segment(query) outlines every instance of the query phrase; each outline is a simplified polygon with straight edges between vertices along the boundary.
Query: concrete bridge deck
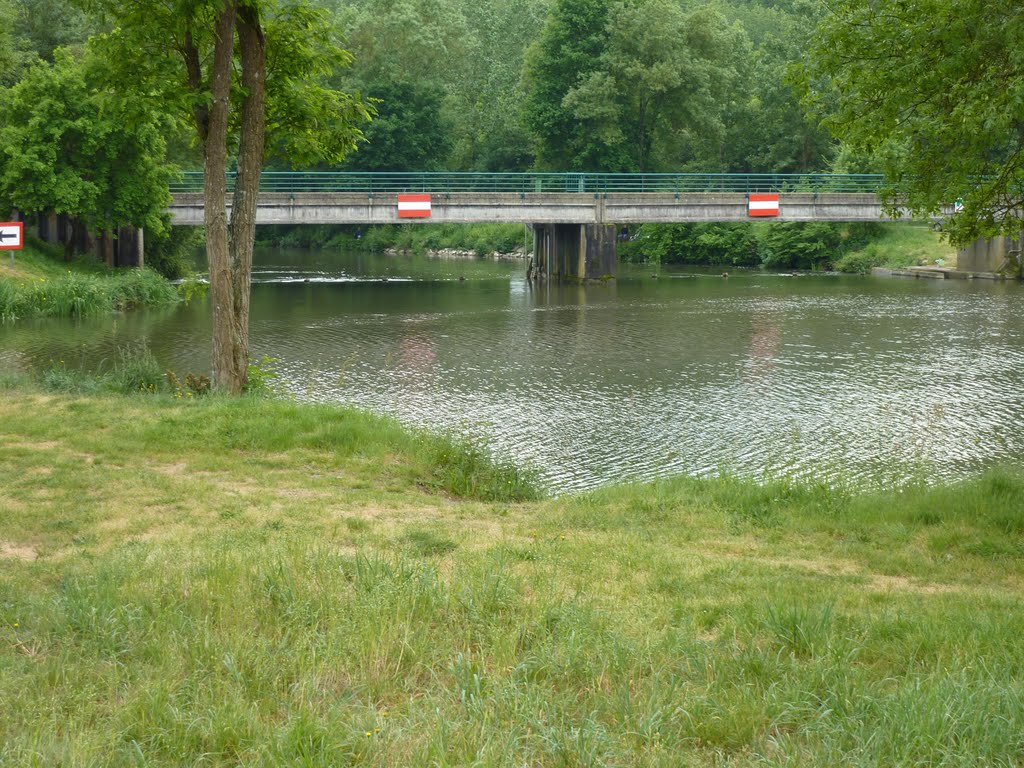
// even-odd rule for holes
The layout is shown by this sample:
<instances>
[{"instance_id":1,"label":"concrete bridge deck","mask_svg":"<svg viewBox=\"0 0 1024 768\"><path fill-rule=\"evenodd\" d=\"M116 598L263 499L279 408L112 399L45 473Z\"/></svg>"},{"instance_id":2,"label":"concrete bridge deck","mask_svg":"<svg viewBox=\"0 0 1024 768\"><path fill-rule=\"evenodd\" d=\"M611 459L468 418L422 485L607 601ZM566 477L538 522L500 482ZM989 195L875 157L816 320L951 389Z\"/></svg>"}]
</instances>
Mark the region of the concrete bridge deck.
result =
<instances>
[{"instance_id":1,"label":"concrete bridge deck","mask_svg":"<svg viewBox=\"0 0 1024 768\"><path fill-rule=\"evenodd\" d=\"M397 193L335 192L260 192L256 223L293 225L425 223L492 223L621 225L647 223L736 222L749 220L748 194L739 192L549 192L432 192L430 218L399 219ZM798 222L824 221L843 222L865 222L885 219L878 196L871 192L785 192L779 194L779 215L770 220ZM175 193L169 210L175 225L198 226L203 224L203 199L201 193Z\"/></svg>"},{"instance_id":2,"label":"concrete bridge deck","mask_svg":"<svg viewBox=\"0 0 1024 768\"><path fill-rule=\"evenodd\" d=\"M739 174L443 173L267 172L262 175L256 224L291 225L429 223L521 223L533 226L535 246L533 269L545 277L585 280L613 276L616 271L616 229L625 224L766 221L797 222L875 222L888 219L878 194L885 184L881 176L857 174ZM202 225L204 219L203 174L187 173L172 187L173 201L169 209L175 225ZM399 217L399 195L418 194L420 206L429 201L429 217L419 218ZM779 205L771 216L755 215L756 195L768 195ZM229 173L228 188L233 188L234 179Z\"/></svg>"},{"instance_id":3,"label":"concrete bridge deck","mask_svg":"<svg viewBox=\"0 0 1024 768\"><path fill-rule=\"evenodd\" d=\"M655 222L747 221L750 194L773 193L780 195L779 221L878 221L883 215L876 192L884 186L882 176L867 174L828 174L579 173L325 172L299 171L263 171L257 221L264 224L498 223L609 225ZM201 225L203 220L203 173L187 171L171 187L174 199L170 209L176 225ZM401 193L429 194L432 209L428 219L399 219L396 200ZM228 189L233 189L234 175L228 174Z\"/></svg>"}]
</instances>

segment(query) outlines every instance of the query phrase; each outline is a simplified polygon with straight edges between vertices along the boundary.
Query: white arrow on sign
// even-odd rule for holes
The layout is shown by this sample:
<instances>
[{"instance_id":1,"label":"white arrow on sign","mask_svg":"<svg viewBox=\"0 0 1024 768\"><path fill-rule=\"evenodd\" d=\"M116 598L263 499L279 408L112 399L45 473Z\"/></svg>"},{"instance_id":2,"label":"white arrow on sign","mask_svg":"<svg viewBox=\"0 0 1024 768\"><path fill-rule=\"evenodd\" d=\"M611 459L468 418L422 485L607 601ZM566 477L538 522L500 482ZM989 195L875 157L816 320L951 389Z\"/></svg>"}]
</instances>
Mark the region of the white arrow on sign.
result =
<instances>
[{"instance_id":1,"label":"white arrow on sign","mask_svg":"<svg viewBox=\"0 0 1024 768\"><path fill-rule=\"evenodd\" d=\"M23 223L19 222L0 222L0 250L18 250L23 248Z\"/></svg>"}]
</instances>

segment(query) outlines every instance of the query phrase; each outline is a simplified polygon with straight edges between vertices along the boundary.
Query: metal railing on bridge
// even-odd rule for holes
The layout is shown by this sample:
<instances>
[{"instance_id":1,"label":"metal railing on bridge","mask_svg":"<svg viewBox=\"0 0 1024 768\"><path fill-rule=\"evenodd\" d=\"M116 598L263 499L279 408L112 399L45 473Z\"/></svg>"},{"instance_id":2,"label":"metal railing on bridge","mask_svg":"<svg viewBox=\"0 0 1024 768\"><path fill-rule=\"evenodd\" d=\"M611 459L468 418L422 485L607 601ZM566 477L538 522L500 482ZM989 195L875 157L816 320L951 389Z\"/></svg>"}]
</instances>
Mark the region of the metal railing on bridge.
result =
<instances>
[{"instance_id":1,"label":"metal railing on bridge","mask_svg":"<svg viewBox=\"0 0 1024 768\"><path fill-rule=\"evenodd\" d=\"M763 192L869 193L878 191L883 185L883 176L870 174L719 174L685 173L491 173L465 172L345 172L323 171L263 171L259 190L266 192L291 193L314 193L351 192L367 194L409 192L452 193L590 193L627 192L711 193L716 192L746 193ZM198 193L203 191L203 172L186 171L170 185L171 193ZM228 190L234 187L235 173L228 173Z\"/></svg>"}]
</instances>

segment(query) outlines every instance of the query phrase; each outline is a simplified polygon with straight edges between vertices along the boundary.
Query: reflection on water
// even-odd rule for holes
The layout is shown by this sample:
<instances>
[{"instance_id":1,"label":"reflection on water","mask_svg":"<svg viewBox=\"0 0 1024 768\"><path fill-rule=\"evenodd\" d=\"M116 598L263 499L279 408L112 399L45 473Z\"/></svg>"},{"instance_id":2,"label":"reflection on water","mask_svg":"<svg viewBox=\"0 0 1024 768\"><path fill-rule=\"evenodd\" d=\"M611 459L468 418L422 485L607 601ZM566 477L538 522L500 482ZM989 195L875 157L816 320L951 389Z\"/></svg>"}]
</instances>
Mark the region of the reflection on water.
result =
<instances>
[{"instance_id":1,"label":"reflection on water","mask_svg":"<svg viewBox=\"0 0 1024 768\"><path fill-rule=\"evenodd\" d=\"M397 416L408 423L483 437L499 454L533 465L554 490L578 489L621 479L728 470L756 476L781 471L813 477L891 483L922 472L931 477L963 476L997 461L1017 460L1024 445L1024 293L1018 285L825 277L668 274L654 281L646 269L607 285L529 287L521 262L463 261L262 251L252 298L252 356L274 356L285 387L299 399L351 403ZM143 312L87 323L46 322L0 327L0 365L60 359L89 368L111 358L118 345L144 338L160 360L181 373L209 368L210 330L209 306L198 303L161 312Z\"/></svg>"}]
</instances>

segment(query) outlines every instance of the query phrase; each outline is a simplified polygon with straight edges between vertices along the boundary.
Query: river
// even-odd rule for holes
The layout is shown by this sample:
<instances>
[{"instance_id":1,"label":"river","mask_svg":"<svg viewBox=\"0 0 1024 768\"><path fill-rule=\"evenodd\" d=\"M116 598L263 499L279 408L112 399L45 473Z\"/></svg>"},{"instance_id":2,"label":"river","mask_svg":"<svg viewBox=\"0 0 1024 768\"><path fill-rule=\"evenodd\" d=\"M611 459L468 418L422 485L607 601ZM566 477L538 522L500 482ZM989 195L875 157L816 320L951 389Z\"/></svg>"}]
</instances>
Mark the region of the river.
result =
<instances>
[{"instance_id":1,"label":"river","mask_svg":"<svg viewBox=\"0 0 1024 768\"><path fill-rule=\"evenodd\" d=\"M758 478L778 474L872 485L962 477L1024 454L1024 290L1017 284L751 273L687 272L624 266L619 280L602 286L529 286L522 263L276 250L257 252L252 299L251 338L253 357L272 356L281 386L298 400L345 403L396 416L405 423L477 438L499 455L533 467L553 492L575 491L614 481L671 475L731 472ZM45 321L0 325L0 365L44 364L51 360L87 369L111 365L119 347L146 343L161 362L178 373L208 372L211 336L209 303L199 300L189 305L77 322Z\"/></svg>"}]
</instances>

